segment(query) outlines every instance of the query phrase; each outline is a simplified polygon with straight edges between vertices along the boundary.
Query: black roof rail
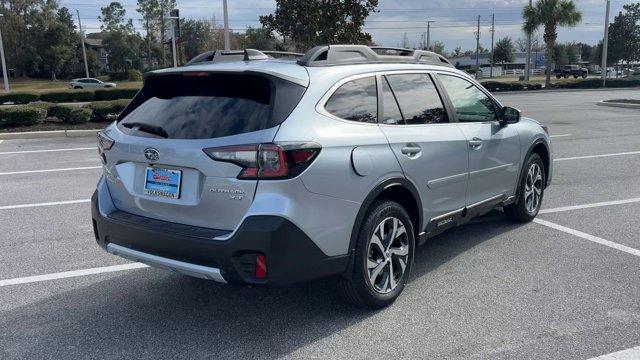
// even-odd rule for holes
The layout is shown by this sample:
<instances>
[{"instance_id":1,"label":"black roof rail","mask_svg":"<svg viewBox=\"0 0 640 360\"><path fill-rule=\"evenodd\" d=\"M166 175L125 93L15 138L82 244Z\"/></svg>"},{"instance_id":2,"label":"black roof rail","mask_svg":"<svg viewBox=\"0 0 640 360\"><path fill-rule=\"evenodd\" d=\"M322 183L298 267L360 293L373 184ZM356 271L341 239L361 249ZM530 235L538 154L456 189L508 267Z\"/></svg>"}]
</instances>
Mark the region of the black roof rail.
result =
<instances>
[{"instance_id":1,"label":"black roof rail","mask_svg":"<svg viewBox=\"0 0 640 360\"><path fill-rule=\"evenodd\" d=\"M309 50L297 63L304 66L326 66L356 64L385 63L414 63L446 66L454 67L444 56L429 51L387 47L369 47L365 45L325 45L323 46L317 46ZM390 51L395 53L395 55L384 54Z\"/></svg>"},{"instance_id":2,"label":"black roof rail","mask_svg":"<svg viewBox=\"0 0 640 360\"><path fill-rule=\"evenodd\" d=\"M274 58L270 55L282 55L296 57L302 57L303 54L291 52L277 51L264 51L253 49L247 49L243 50L218 50L208 51L199 55L198 55L185 64L185 66L206 63L216 63L238 61L245 61L264 60Z\"/></svg>"}]
</instances>

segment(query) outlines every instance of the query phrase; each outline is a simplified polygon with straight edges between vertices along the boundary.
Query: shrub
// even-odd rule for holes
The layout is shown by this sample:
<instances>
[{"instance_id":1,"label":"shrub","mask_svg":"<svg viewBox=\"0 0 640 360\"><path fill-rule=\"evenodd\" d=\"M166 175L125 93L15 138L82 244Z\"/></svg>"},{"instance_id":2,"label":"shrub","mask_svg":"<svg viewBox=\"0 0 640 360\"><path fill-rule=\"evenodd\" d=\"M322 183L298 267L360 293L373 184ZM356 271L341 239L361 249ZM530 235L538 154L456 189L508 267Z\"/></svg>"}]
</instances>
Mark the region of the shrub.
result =
<instances>
[{"instance_id":1,"label":"shrub","mask_svg":"<svg viewBox=\"0 0 640 360\"><path fill-rule=\"evenodd\" d=\"M52 105L48 107L47 116L49 117L53 117L63 122L68 122L68 120L71 116L71 111L78 106L73 105Z\"/></svg>"},{"instance_id":2,"label":"shrub","mask_svg":"<svg viewBox=\"0 0 640 360\"><path fill-rule=\"evenodd\" d=\"M513 82L509 84L510 86L510 90L513 91L517 91L524 90L524 84L516 82Z\"/></svg>"},{"instance_id":3,"label":"shrub","mask_svg":"<svg viewBox=\"0 0 640 360\"><path fill-rule=\"evenodd\" d=\"M38 93L30 92L14 92L12 93L0 94L0 104L11 102L17 104L26 104L32 102L38 101L40 99L40 95Z\"/></svg>"},{"instance_id":4,"label":"shrub","mask_svg":"<svg viewBox=\"0 0 640 360\"><path fill-rule=\"evenodd\" d=\"M141 72L138 70L132 69L127 71L127 79L130 81L141 81L143 80L143 76Z\"/></svg>"},{"instance_id":5,"label":"shrub","mask_svg":"<svg viewBox=\"0 0 640 360\"><path fill-rule=\"evenodd\" d=\"M52 105L49 109L47 115L50 117L54 117L64 123L70 124L74 124L86 122L89 122L92 114L92 110L87 107L82 107L74 105Z\"/></svg>"},{"instance_id":6,"label":"shrub","mask_svg":"<svg viewBox=\"0 0 640 360\"><path fill-rule=\"evenodd\" d=\"M109 75L101 75L103 76L98 76L97 79L104 82L108 82L111 81L111 77L110 79Z\"/></svg>"},{"instance_id":7,"label":"shrub","mask_svg":"<svg viewBox=\"0 0 640 360\"><path fill-rule=\"evenodd\" d=\"M124 99L119 99L121 100L103 101L94 102L85 106L87 108L92 110L91 122L102 122L111 120L117 116L128 104L130 100Z\"/></svg>"},{"instance_id":8,"label":"shrub","mask_svg":"<svg viewBox=\"0 0 640 360\"><path fill-rule=\"evenodd\" d=\"M133 98L137 93L140 89L106 89L102 90L96 90L94 96L94 100L98 101L103 100L129 99Z\"/></svg>"},{"instance_id":9,"label":"shrub","mask_svg":"<svg viewBox=\"0 0 640 360\"><path fill-rule=\"evenodd\" d=\"M46 117L46 110L28 105L18 106L4 107L0 108L0 128L16 125L25 126L33 125L39 122L43 122Z\"/></svg>"},{"instance_id":10,"label":"shrub","mask_svg":"<svg viewBox=\"0 0 640 360\"><path fill-rule=\"evenodd\" d=\"M511 84L497 81L486 81L481 84L488 90L492 92L501 91L507 91L511 89Z\"/></svg>"},{"instance_id":11,"label":"shrub","mask_svg":"<svg viewBox=\"0 0 640 360\"><path fill-rule=\"evenodd\" d=\"M66 102L85 101L89 101L93 100L94 96L94 92L87 90L70 90L66 91L57 91L45 92L41 93L40 98L42 101L53 102Z\"/></svg>"},{"instance_id":12,"label":"shrub","mask_svg":"<svg viewBox=\"0 0 640 360\"><path fill-rule=\"evenodd\" d=\"M532 84L528 84L527 87L528 90L538 90L542 89L542 84L538 83L534 83Z\"/></svg>"},{"instance_id":13,"label":"shrub","mask_svg":"<svg viewBox=\"0 0 640 360\"><path fill-rule=\"evenodd\" d=\"M72 124L85 123L90 121L92 116L92 110L88 108L78 107L79 108L72 109L69 117L66 122Z\"/></svg>"}]
</instances>

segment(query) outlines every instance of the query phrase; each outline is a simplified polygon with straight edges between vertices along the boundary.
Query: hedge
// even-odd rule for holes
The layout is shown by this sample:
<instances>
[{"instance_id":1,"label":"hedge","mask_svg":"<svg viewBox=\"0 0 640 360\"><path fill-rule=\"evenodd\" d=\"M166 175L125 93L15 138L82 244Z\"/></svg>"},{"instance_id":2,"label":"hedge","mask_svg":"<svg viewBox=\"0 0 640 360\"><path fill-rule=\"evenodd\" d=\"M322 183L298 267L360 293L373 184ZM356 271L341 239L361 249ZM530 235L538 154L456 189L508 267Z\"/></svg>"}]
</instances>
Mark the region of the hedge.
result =
<instances>
[{"instance_id":1,"label":"hedge","mask_svg":"<svg viewBox=\"0 0 640 360\"><path fill-rule=\"evenodd\" d=\"M111 89L97 90L95 91L93 100L97 101L104 100L128 99L133 98L137 93L140 89L119 89Z\"/></svg>"},{"instance_id":2,"label":"hedge","mask_svg":"<svg viewBox=\"0 0 640 360\"><path fill-rule=\"evenodd\" d=\"M481 83L486 89L492 92L505 91L530 90L537 90L542 89L542 85L537 83L525 85L519 82L511 82L511 83L495 81L486 81ZM592 79L587 79L575 81L552 83L549 89L579 89L602 88L602 79L590 78ZM608 79L606 83L606 88L640 87L640 79Z\"/></svg>"},{"instance_id":3,"label":"hedge","mask_svg":"<svg viewBox=\"0 0 640 360\"><path fill-rule=\"evenodd\" d=\"M40 100L47 102L64 102L87 101L92 101L94 97L94 93L92 91L84 90L69 90L67 91L59 91L43 92L40 96Z\"/></svg>"},{"instance_id":4,"label":"hedge","mask_svg":"<svg viewBox=\"0 0 640 360\"><path fill-rule=\"evenodd\" d=\"M44 122L46 115L46 110L36 107L27 105L23 106L0 107L0 128L12 126L14 125L27 126L33 125L39 122Z\"/></svg>"},{"instance_id":5,"label":"hedge","mask_svg":"<svg viewBox=\"0 0 640 360\"><path fill-rule=\"evenodd\" d=\"M0 104L8 103L11 102L17 104L26 104L32 102L38 101L40 98L40 94L33 92L12 92L10 93L0 94Z\"/></svg>"},{"instance_id":6,"label":"hedge","mask_svg":"<svg viewBox=\"0 0 640 360\"><path fill-rule=\"evenodd\" d=\"M100 101L91 103L86 105L85 107L92 110L91 121L94 122L99 122L112 120L115 117L128 105L129 101L128 99L119 99L121 100L104 101Z\"/></svg>"}]
</instances>

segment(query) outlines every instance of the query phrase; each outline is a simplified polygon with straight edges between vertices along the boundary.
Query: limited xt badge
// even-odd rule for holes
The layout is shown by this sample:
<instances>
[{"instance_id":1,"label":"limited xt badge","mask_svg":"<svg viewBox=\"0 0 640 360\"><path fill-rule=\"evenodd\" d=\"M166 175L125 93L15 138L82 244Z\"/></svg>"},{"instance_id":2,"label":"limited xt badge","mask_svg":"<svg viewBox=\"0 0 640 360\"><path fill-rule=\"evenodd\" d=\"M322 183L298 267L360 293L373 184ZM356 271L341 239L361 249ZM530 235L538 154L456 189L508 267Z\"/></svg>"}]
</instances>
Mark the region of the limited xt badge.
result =
<instances>
[{"instance_id":1,"label":"limited xt badge","mask_svg":"<svg viewBox=\"0 0 640 360\"><path fill-rule=\"evenodd\" d=\"M448 224L452 222L453 222L453 218L449 217L451 218L444 219L440 221L437 223L437 227L440 227Z\"/></svg>"}]
</instances>

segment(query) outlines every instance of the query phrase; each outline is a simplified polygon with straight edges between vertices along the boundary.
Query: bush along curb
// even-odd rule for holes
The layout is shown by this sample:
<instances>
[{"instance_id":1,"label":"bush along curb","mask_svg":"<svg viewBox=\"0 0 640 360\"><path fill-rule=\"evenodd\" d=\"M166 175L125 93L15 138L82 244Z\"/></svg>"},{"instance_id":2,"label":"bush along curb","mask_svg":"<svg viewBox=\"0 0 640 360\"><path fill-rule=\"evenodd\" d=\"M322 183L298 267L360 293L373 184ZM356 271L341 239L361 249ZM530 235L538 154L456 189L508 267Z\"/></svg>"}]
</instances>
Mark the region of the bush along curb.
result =
<instances>
[{"instance_id":1,"label":"bush along curb","mask_svg":"<svg viewBox=\"0 0 640 360\"><path fill-rule=\"evenodd\" d=\"M530 90L534 90L579 89L597 89L602 88L602 79L587 79L570 82L553 83L549 88L543 88L541 84L531 84L525 85L519 82L484 81L480 83L487 89L492 92L513 91ZM606 83L606 88L621 88L640 87L640 79L608 79Z\"/></svg>"},{"instance_id":2,"label":"bush along curb","mask_svg":"<svg viewBox=\"0 0 640 360\"><path fill-rule=\"evenodd\" d=\"M29 126L39 123L43 123L49 118L55 119L65 124L77 124L90 122L103 122L115 120L117 117L128 104L129 100L123 99L118 100L106 101L99 101L84 105L80 105L41 103L37 103L4 107L0 107L0 129L8 127L23 126Z\"/></svg>"},{"instance_id":3,"label":"bush along curb","mask_svg":"<svg viewBox=\"0 0 640 360\"><path fill-rule=\"evenodd\" d=\"M0 105L5 104L27 104L39 101L55 103L66 102L85 102L107 100L132 99L138 93L139 89L119 89L99 89L94 91L88 90L62 90L39 92L13 92L4 94L0 94Z\"/></svg>"}]
</instances>

